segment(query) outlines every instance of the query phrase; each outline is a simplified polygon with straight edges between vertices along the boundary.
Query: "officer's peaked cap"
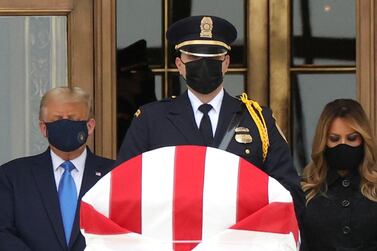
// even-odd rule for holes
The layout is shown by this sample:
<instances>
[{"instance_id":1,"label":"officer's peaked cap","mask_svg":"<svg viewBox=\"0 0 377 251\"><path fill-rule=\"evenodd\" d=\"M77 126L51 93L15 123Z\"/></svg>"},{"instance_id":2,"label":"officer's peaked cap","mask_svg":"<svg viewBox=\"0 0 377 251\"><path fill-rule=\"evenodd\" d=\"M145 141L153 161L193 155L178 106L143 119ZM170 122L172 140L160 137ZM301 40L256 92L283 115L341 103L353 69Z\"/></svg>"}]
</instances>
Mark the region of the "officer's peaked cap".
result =
<instances>
[{"instance_id":1,"label":"officer's peaked cap","mask_svg":"<svg viewBox=\"0 0 377 251\"><path fill-rule=\"evenodd\" d=\"M237 30L232 24L224 19L215 16L211 16L193 16L182 19L171 25L166 33L166 37L169 42L175 46L175 49L187 54L203 57L212 57L226 54L231 49L230 45L237 38Z\"/></svg>"}]
</instances>

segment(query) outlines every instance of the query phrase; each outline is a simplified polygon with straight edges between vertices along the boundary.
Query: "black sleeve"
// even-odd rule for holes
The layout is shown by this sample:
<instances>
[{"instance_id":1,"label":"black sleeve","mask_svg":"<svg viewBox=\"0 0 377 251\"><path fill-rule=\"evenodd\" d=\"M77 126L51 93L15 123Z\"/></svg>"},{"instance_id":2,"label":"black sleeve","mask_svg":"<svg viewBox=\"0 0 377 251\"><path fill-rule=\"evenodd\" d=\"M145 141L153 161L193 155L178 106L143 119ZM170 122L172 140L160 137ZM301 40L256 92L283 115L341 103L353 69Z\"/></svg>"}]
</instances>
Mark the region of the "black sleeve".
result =
<instances>
[{"instance_id":1,"label":"black sleeve","mask_svg":"<svg viewBox=\"0 0 377 251\"><path fill-rule=\"evenodd\" d=\"M11 183L6 175L4 166L0 166L0 199L1 203L0 210L0 251L18 250L21 251L32 251L17 234L17 230L15 225L14 212L14 198L13 187Z\"/></svg>"},{"instance_id":2,"label":"black sleeve","mask_svg":"<svg viewBox=\"0 0 377 251\"><path fill-rule=\"evenodd\" d=\"M294 187L299 187L300 179L296 170L293 165L292 159L288 144L278 130L276 125L275 120L272 116L271 110L267 108L264 108L263 111L264 118L267 126L269 141L269 146L266 160L262 168L269 174L280 182L284 186L287 188Z\"/></svg>"},{"instance_id":3,"label":"black sleeve","mask_svg":"<svg viewBox=\"0 0 377 251\"><path fill-rule=\"evenodd\" d=\"M375 241L366 243L364 246L359 248L358 250L363 251L376 251L377 249L377 240Z\"/></svg>"},{"instance_id":4,"label":"black sleeve","mask_svg":"<svg viewBox=\"0 0 377 251\"><path fill-rule=\"evenodd\" d=\"M293 199L296 215L300 229L301 239L302 244L305 246L305 235L303 232L302 223L303 215L305 208L305 195L301 188L299 175L294 167L293 162L288 144L277 127L275 119L273 118L271 110L267 108L263 108L263 115L268 128L269 144L270 142L266 160L263 167L266 172L281 183L291 194Z\"/></svg>"}]
</instances>

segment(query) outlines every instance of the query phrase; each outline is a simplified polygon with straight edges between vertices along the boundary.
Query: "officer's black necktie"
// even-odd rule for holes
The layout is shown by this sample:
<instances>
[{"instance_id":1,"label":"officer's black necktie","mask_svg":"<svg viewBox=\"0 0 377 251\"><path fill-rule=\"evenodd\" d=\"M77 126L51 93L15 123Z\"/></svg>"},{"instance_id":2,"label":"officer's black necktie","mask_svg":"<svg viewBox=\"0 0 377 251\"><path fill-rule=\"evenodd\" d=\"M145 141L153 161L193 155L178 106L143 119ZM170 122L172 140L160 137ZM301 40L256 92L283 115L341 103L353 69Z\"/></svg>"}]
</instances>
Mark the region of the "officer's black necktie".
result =
<instances>
[{"instance_id":1,"label":"officer's black necktie","mask_svg":"<svg viewBox=\"0 0 377 251\"><path fill-rule=\"evenodd\" d=\"M201 104L198 109L203 113L203 116L200 123L199 130L204 140L206 146L211 146L213 141L213 134L211 122L209 117L208 113L212 108L213 107L209 104Z\"/></svg>"}]
</instances>

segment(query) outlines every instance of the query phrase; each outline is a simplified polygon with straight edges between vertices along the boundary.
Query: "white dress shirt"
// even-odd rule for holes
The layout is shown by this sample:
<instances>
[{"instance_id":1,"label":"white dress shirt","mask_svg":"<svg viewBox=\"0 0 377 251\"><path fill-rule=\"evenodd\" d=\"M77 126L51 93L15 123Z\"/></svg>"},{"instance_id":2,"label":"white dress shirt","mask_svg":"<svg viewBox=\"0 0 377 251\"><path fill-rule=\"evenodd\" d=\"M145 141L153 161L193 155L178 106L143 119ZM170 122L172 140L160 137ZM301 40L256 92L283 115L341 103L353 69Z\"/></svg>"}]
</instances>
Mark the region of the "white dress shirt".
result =
<instances>
[{"instance_id":1,"label":"white dress shirt","mask_svg":"<svg viewBox=\"0 0 377 251\"><path fill-rule=\"evenodd\" d=\"M76 168L71 171L71 174L74 180L76 186L77 196L79 196L85 165L86 158L87 154L87 152L86 147L85 149L81 155L76 158L72 160L70 160ZM60 180L64 172L64 168L60 166L66 160L64 160L57 155L51 150L50 150L55 180L57 191L58 189Z\"/></svg>"},{"instance_id":2,"label":"white dress shirt","mask_svg":"<svg viewBox=\"0 0 377 251\"><path fill-rule=\"evenodd\" d=\"M221 106L224 95L224 90L222 89L208 104L212 105L213 109L210 110L208 114L211 121L212 131L214 137L215 134L218 122ZM203 104L189 89L188 91L188 95L193 111L196 123L198 128L199 128L202 117L203 117L203 113L198 110L199 106Z\"/></svg>"}]
</instances>

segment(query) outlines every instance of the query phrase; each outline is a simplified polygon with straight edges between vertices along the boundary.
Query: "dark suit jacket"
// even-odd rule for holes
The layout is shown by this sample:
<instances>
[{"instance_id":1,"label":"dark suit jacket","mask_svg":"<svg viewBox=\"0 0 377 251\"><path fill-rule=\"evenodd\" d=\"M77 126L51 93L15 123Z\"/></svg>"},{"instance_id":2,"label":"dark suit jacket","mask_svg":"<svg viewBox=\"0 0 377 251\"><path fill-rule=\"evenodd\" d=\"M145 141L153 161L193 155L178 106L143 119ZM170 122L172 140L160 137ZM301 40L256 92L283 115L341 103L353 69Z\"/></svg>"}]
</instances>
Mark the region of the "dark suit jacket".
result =
<instances>
[{"instance_id":1,"label":"dark suit jacket","mask_svg":"<svg viewBox=\"0 0 377 251\"><path fill-rule=\"evenodd\" d=\"M58 251L62 250L81 251L85 249L85 241L79 230L79 207L78 207L70 241L69 248L67 248L61 216L58 196L53 171L50 149L39 155L17 159L9 162L0 167L0 251L21 251L25 250L42 251ZM97 176L99 171L103 176L109 171L113 165L114 161L96 156L87 149L88 151L82 183L79 196L79 200L101 177Z\"/></svg>"}]
</instances>

